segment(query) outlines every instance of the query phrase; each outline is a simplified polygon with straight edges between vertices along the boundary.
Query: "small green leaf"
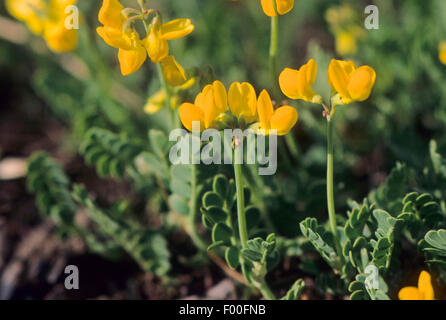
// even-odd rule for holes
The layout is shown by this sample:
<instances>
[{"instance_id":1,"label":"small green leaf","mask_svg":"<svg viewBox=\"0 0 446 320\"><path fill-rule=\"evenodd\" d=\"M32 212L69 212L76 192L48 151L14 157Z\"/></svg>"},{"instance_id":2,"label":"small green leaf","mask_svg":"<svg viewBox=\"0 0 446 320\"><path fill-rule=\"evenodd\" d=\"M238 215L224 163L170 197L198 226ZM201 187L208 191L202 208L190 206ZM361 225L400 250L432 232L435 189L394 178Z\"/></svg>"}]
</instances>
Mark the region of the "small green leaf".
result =
<instances>
[{"instance_id":1,"label":"small green leaf","mask_svg":"<svg viewBox=\"0 0 446 320\"><path fill-rule=\"evenodd\" d=\"M215 176L213 183L213 189L215 193L219 194L222 199L224 199L227 197L228 191L228 182L227 178L223 175L219 174L220 175Z\"/></svg>"},{"instance_id":2,"label":"small green leaf","mask_svg":"<svg viewBox=\"0 0 446 320\"><path fill-rule=\"evenodd\" d=\"M213 242L223 241L224 244L230 244L230 240L233 234L233 232L231 228L225 224L223 223L218 223L213 227L212 234L212 238Z\"/></svg>"},{"instance_id":3,"label":"small green leaf","mask_svg":"<svg viewBox=\"0 0 446 320\"><path fill-rule=\"evenodd\" d=\"M237 247L231 246L232 247L228 247L225 252L225 258L227 263L232 269L236 269L240 264L239 250Z\"/></svg>"},{"instance_id":4,"label":"small green leaf","mask_svg":"<svg viewBox=\"0 0 446 320\"><path fill-rule=\"evenodd\" d=\"M204 208L208 208L212 206L221 207L223 207L223 200L218 193L209 191L204 194L202 202L203 202L203 206Z\"/></svg>"},{"instance_id":5,"label":"small green leaf","mask_svg":"<svg viewBox=\"0 0 446 320\"><path fill-rule=\"evenodd\" d=\"M188 215L189 213L189 206L187 200L180 196L176 194L172 194L174 195L169 196L169 202L172 208L177 212L183 215Z\"/></svg>"}]
</instances>

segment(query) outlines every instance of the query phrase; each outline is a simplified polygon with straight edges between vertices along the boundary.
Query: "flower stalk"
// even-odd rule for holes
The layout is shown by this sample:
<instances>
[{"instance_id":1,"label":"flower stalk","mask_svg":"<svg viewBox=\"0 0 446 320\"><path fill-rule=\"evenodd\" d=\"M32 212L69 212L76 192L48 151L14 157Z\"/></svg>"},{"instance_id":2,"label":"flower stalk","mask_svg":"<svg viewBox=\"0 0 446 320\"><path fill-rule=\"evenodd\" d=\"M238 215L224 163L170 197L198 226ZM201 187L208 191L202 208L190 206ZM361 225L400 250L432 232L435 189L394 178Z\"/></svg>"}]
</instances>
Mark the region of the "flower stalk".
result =
<instances>
[{"instance_id":1,"label":"flower stalk","mask_svg":"<svg viewBox=\"0 0 446 320\"><path fill-rule=\"evenodd\" d=\"M330 226L333 236L337 253L342 263L343 258L341 246L337 231L336 215L335 211L334 196L334 162L333 131L333 118L327 115L327 202Z\"/></svg>"}]
</instances>

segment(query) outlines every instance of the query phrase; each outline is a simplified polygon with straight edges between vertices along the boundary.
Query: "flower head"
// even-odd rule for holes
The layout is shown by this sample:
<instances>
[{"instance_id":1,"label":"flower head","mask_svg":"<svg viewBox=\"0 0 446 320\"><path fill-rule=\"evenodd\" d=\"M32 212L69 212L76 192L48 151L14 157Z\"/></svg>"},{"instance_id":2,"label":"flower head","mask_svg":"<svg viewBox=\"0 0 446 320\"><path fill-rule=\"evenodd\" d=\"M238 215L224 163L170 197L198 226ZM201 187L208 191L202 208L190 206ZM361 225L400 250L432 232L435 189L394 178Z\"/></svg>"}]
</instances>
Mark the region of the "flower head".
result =
<instances>
[{"instance_id":1,"label":"flower head","mask_svg":"<svg viewBox=\"0 0 446 320\"><path fill-rule=\"evenodd\" d=\"M426 271L422 271L419 276L418 283L418 287L414 287L410 286L402 288L399 292L398 296L400 300L434 300L434 291L432 286L430 274Z\"/></svg>"},{"instance_id":2,"label":"flower head","mask_svg":"<svg viewBox=\"0 0 446 320\"><path fill-rule=\"evenodd\" d=\"M355 101L365 101L370 95L376 79L376 73L373 68L366 66L362 66L357 69L352 61L345 61L332 59L328 71L328 81L333 91L338 93L333 99L335 105L349 104Z\"/></svg>"},{"instance_id":3,"label":"flower head","mask_svg":"<svg viewBox=\"0 0 446 320\"><path fill-rule=\"evenodd\" d=\"M194 104L188 103L184 103L179 107L180 118L182 123L187 130L192 131L192 125L194 121L200 122L200 130L202 130L214 127L218 124L219 117L226 112L228 108L227 99L227 94L226 89L220 81L214 81L213 83L206 86L204 88L196 97Z\"/></svg>"},{"instance_id":4,"label":"flower head","mask_svg":"<svg viewBox=\"0 0 446 320\"><path fill-rule=\"evenodd\" d=\"M74 29L67 29L65 26L66 15L65 10L67 6L76 4L77 0L51 0L47 1L41 0L6 0L6 7L10 14L19 20L24 22L32 32L43 37L46 41L49 48L53 51L59 53L68 52L73 50L77 47L78 39L77 31Z\"/></svg>"},{"instance_id":5,"label":"flower head","mask_svg":"<svg viewBox=\"0 0 446 320\"><path fill-rule=\"evenodd\" d=\"M255 90L252 85L246 82L243 83L235 82L231 84L228 93L229 107L233 115L239 119L243 118L246 123L250 123L256 120L257 102L257 98Z\"/></svg>"},{"instance_id":6,"label":"flower head","mask_svg":"<svg viewBox=\"0 0 446 320\"><path fill-rule=\"evenodd\" d=\"M272 16L277 16L277 12L279 15L283 15L291 11L294 5L294 0L261 0L261 5L264 12L267 16L274 17Z\"/></svg>"},{"instance_id":7,"label":"flower head","mask_svg":"<svg viewBox=\"0 0 446 320\"><path fill-rule=\"evenodd\" d=\"M321 96L317 94L313 91L312 86L315 81L317 73L317 65L314 59L310 59L307 64L303 65L299 70L289 69L291 68L285 68L281 73L279 77L279 84L282 91L286 96L292 99L297 100L304 100L310 102L316 103L320 103L322 100Z\"/></svg>"},{"instance_id":8,"label":"flower head","mask_svg":"<svg viewBox=\"0 0 446 320\"><path fill-rule=\"evenodd\" d=\"M283 106L278 108L274 110L270 96L266 90L263 90L260 94L258 98L257 105L257 110L259 122L253 125L252 127L256 132L256 133L268 135L272 133L276 133L278 135L284 135L288 133L296 123L298 119L298 115L297 110L290 106Z\"/></svg>"},{"instance_id":9,"label":"flower head","mask_svg":"<svg viewBox=\"0 0 446 320\"><path fill-rule=\"evenodd\" d=\"M177 19L163 24L161 16L158 12L148 27L147 35L141 41L139 33L136 30L133 24L139 19L145 19L146 15L128 17L123 14L124 6L117 0L104 0L98 16L99 21L104 25L97 28L97 32L108 45L119 49L118 57L123 75L128 75L133 73L139 69L148 57L155 63L163 62L166 58L165 65L173 66L172 61L172 57L169 57L169 49L167 41L177 39L185 36L192 32L194 27L189 19Z\"/></svg>"}]
</instances>

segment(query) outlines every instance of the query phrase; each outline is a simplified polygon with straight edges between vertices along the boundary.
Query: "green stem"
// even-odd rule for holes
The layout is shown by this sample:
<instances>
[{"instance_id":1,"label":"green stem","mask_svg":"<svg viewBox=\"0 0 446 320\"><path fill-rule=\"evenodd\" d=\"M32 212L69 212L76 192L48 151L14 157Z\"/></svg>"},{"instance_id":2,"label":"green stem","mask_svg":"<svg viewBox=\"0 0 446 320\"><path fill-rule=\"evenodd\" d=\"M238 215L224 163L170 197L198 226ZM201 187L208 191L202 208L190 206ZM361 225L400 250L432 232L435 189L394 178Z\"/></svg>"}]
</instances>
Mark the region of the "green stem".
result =
<instances>
[{"instance_id":1,"label":"green stem","mask_svg":"<svg viewBox=\"0 0 446 320\"><path fill-rule=\"evenodd\" d=\"M243 249L247 248L248 236L246 221L245 209L244 200L243 181L242 168L242 164L237 164L237 159L242 159L243 153L243 147L242 149L243 144L235 142L234 159L234 170L236 187L237 203L237 210L239 230L240 237L241 243Z\"/></svg>"},{"instance_id":2,"label":"green stem","mask_svg":"<svg viewBox=\"0 0 446 320\"><path fill-rule=\"evenodd\" d=\"M291 154L294 159L297 159L299 151L298 150L298 146L293 135L293 133L291 130L289 133L285 135L285 140Z\"/></svg>"},{"instance_id":3,"label":"green stem","mask_svg":"<svg viewBox=\"0 0 446 320\"><path fill-rule=\"evenodd\" d=\"M330 225L334 240L338 256L342 263L343 259L341 247L337 231L336 217L334 199L334 188L333 175L334 171L333 158L333 119L327 116L327 141L328 145L327 156L327 200L329 219Z\"/></svg>"},{"instance_id":4,"label":"green stem","mask_svg":"<svg viewBox=\"0 0 446 320\"><path fill-rule=\"evenodd\" d=\"M163 89L165 91L166 97L165 107L168 108L169 113L171 116L171 128L174 129L179 127L178 118L175 111L172 107L171 103L172 97L171 89L166 80L164 76L162 68L160 63L157 63L158 77L159 75L160 82Z\"/></svg>"},{"instance_id":5,"label":"green stem","mask_svg":"<svg viewBox=\"0 0 446 320\"><path fill-rule=\"evenodd\" d=\"M192 240L197 247L202 250L205 251L207 247L205 243L202 239L197 230L196 225L196 221L198 212L197 207L197 164L191 164L192 171L191 192L190 206L190 210L188 218L188 228L189 234Z\"/></svg>"},{"instance_id":6,"label":"green stem","mask_svg":"<svg viewBox=\"0 0 446 320\"><path fill-rule=\"evenodd\" d=\"M270 300L276 300L276 298L274 294L267 285L265 280L264 280L260 283L260 287L258 288L262 294L265 299Z\"/></svg>"},{"instance_id":7,"label":"green stem","mask_svg":"<svg viewBox=\"0 0 446 320\"><path fill-rule=\"evenodd\" d=\"M273 16L275 17L271 17L270 44L269 54L270 72L273 85L273 91L275 99L280 99L282 95L281 96L281 91L278 85L277 70L277 58L279 37L278 16ZM293 135L290 133L285 136L286 143L289 149L293 159L297 159L298 155L298 147Z\"/></svg>"},{"instance_id":8,"label":"green stem","mask_svg":"<svg viewBox=\"0 0 446 320\"><path fill-rule=\"evenodd\" d=\"M270 44L269 56L270 70L271 75L273 83L274 96L279 99L280 95L280 92L277 81L277 63L278 41L278 16L274 16L276 17L271 17Z\"/></svg>"}]
</instances>

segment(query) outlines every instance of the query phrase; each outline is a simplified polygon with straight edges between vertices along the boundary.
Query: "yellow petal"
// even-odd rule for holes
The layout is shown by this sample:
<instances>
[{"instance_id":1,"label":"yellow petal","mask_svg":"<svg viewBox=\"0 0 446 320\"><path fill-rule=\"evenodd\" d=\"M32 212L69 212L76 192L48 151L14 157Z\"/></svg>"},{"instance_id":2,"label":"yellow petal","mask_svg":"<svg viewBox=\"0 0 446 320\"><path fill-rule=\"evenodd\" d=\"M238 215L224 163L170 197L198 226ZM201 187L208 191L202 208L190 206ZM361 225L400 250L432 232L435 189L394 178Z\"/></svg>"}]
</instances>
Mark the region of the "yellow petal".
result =
<instances>
[{"instance_id":1,"label":"yellow petal","mask_svg":"<svg viewBox=\"0 0 446 320\"><path fill-rule=\"evenodd\" d=\"M277 135L284 135L288 133L292 129L296 123L298 119L298 115L297 110L290 106L283 106L275 110L271 118L270 123L270 129L274 129L277 130Z\"/></svg>"},{"instance_id":2,"label":"yellow petal","mask_svg":"<svg viewBox=\"0 0 446 320\"><path fill-rule=\"evenodd\" d=\"M60 53L72 51L77 47L78 39L77 31L75 29L67 30L62 20L62 23L55 24L51 23L47 23L45 27L44 37L47 43L49 48L56 53Z\"/></svg>"},{"instance_id":3,"label":"yellow petal","mask_svg":"<svg viewBox=\"0 0 446 320\"><path fill-rule=\"evenodd\" d=\"M213 121L215 120L219 113L214 102L214 94L213 85L207 85L203 90L201 97L201 101L199 101L201 105L199 107L203 110L204 114L204 125L206 129L211 127Z\"/></svg>"},{"instance_id":4,"label":"yellow petal","mask_svg":"<svg viewBox=\"0 0 446 320\"><path fill-rule=\"evenodd\" d=\"M440 43L439 48L439 59L441 62L442 63L446 65L446 41L444 41Z\"/></svg>"},{"instance_id":5,"label":"yellow petal","mask_svg":"<svg viewBox=\"0 0 446 320\"><path fill-rule=\"evenodd\" d=\"M136 48L129 50L119 49L118 58L120 63L121 71L122 75L126 76L131 74L138 70L146 60L147 54L145 49L142 45L138 45Z\"/></svg>"},{"instance_id":6,"label":"yellow petal","mask_svg":"<svg viewBox=\"0 0 446 320\"><path fill-rule=\"evenodd\" d=\"M283 15L287 13L293 9L294 4L294 0L276 0L277 10L277 12L281 15Z\"/></svg>"},{"instance_id":7,"label":"yellow petal","mask_svg":"<svg viewBox=\"0 0 446 320\"><path fill-rule=\"evenodd\" d=\"M342 67L344 66L339 60L332 59L329 66L328 71L328 81L333 90L340 94L345 103L351 102L351 98L348 91L347 87L349 78L345 68Z\"/></svg>"},{"instance_id":8,"label":"yellow petal","mask_svg":"<svg viewBox=\"0 0 446 320\"><path fill-rule=\"evenodd\" d=\"M167 82L172 86L177 86L181 85L185 83L187 79L186 76L184 69L179 65L173 56L169 56L167 57L161 61L161 65L163 70L163 75Z\"/></svg>"},{"instance_id":9,"label":"yellow petal","mask_svg":"<svg viewBox=\"0 0 446 320\"><path fill-rule=\"evenodd\" d=\"M165 106L166 99L166 95L165 90L162 89L158 91L148 99L145 106L144 107L144 111L149 114L152 114L157 112Z\"/></svg>"},{"instance_id":10,"label":"yellow petal","mask_svg":"<svg viewBox=\"0 0 446 320\"><path fill-rule=\"evenodd\" d=\"M191 33L194 29L194 25L192 24L190 19L176 19L162 25L161 30L161 34L163 39L166 40L172 40L180 38L186 36Z\"/></svg>"},{"instance_id":11,"label":"yellow petal","mask_svg":"<svg viewBox=\"0 0 446 320\"><path fill-rule=\"evenodd\" d=\"M214 81L212 85L214 101L216 110L216 112L221 113L225 112L228 108L228 101L226 89L222 82L218 81Z\"/></svg>"},{"instance_id":12,"label":"yellow petal","mask_svg":"<svg viewBox=\"0 0 446 320\"><path fill-rule=\"evenodd\" d=\"M107 26L118 29L122 29L124 23L124 19L121 12L124 8L121 3L117 0L104 0L98 16L99 21L105 26Z\"/></svg>"},{"instance_id":13,"label":"yellow petal","mask_svg":"<svg viewBox=\"0 0 446 320\"><path fill-rule=\"evenodd\" d=\"M228 95L229 99L229 106L232 114L238 118L240 118L242 115L247 123L252 122L256 120L257 98L256 95L255 90L252 85L246 82L243 83L235 82L231 84Z\"/></svg>"},{"instance_id":14,"label":"yellow petal","mask_svg":"<svg viewBox=\"0 0 446 320\"><path fill-rule=\"evenodd\" d=\"M258 99L257 106L258 117L263 129L269 129L270 127L270 120L274 112L272 102L270 96L266 90L263 90L260 94Z\"/></svg>"},{"instance_id":15,"label":"yellow petal","mask_svg":"<svg viewBox=\"0 0 446 320\"><path fill-rule=\"evenodd\" d=\"M200 121L200 131L204 130L204 114L202 110L198 107L193 104L189 103L183 103L179 108L180 119L183 125L187 130L192 131L192 125L194 121Z\"/></svg>"},{"instance_id":16,"label":"yellow petal","mask_svg":"<svg viewBox=\"0 0 446 320\"><path fill-rule=\"evenodd\" d=\"M12 16L19 20L23 21L32 16L36 16L36 10L40 10L40 11L44 10L45 6L45 2L41 0L29 0L25 1L21 0L6 0L5 4L8 11Z\"/></svg>"},{"instance_id":17,"label":"yellow petal","mask_svg":"<svg viewBox=\"0 0 446 320\"><path fill-rule=\"evenodd\" d=\"M422 297L417 287L404 287L399 291L398 296L399 300L420 300L423 298Z\"/></svg>"},{"instance_id":18,"label":"yellow petal","mask_svg":"<svg viewBox=\"0 0 446 320\"><path fill-rule=\"evenodd\" d=\"M418 290L423 300L434 300L434 292L431 281L431 277L429 273L425 271L421 271L418 282Z\"/></svg>"},{"instance_id":19,"label":"yellow petal","mask_svg":"<svg viewBox=\"0 0 446 320\"><path fill-rule=\"evenodd\" d=\"M281 73L279 76L279 84L282 91L288 98L296 100L301 98L301 95L299 91L298 78L299 80L299 71L297 70L292 69L288 68L285 68Z\"/></svg>"},{"instance_id":20,"label":"yellow petal","mask_svg":"<svg viewBox=\"0 0 446 320\"><path fill-rule=\"evenodd\" d=\"M261 5L264 12L267 16L274 17L272 16L277 16L277 14L274 8L273 0L261 0Z\"/></svg>"},{"instance_id":21,"label":"yellow petal","mask_svg":"<svg viewBox=\"0 0 446 320\"><path fill-rule=\"evenodd\" d=\"M354 71L351 76L348 85L348 90L349 94L353 100L358 101L363 101L367 99L370 95L376 79L376 73L371 67L367 66L362 66Z\"/></svg>"},{"instance_id":22,"label":"yellow petal","mask_svg":"<svg viewBox=\"0 0 446 320\"><path fill-rule=\"evenodd\" d=\"M313 85L315 81L317 74L317 65L314 59L311 59L307 62L306 67L307 65L306 72L306 78L307 82L309 85Z\"/></svg>"},{"instance_id":23,"label":"yellow petal","mask_svg":"<svg viewBox=\"0 0 446 320\"><path fill-rule=\"evenodd\" d=\"M121 30L109 27L98 27L96 30L97 32L109 46L122 49L129 50L131 49L131 42L128 36L124 35Z\"/></svg>"},{"instance_id":24,"label":"yellow petal","mask_svg":"<svg viewBox=\"0 0 446 320\"><path fill-rule=\"evenodd\" d=\"M294 0L261 0L261 5L263 10L266 15L271 17L273 16L277 16L278 12L281 16L291 11L294 5ZM276 11L274 7L275 6L276 6L277 12L276 14Z\"/></svg>"},{"instance_id":25,"label":"yellow petal","mask_svg":"<svg viewBox=\"0 0 446 320\"><path fill-rule=\"evenodd\" d=\"M160 28L154 25L150 30L148 35L144 41L144 45L151 60L156 63L161 61L167 57L169 53L169 49L167 41L161 37L161 33Z\"/></svg>"}]
</instances>

